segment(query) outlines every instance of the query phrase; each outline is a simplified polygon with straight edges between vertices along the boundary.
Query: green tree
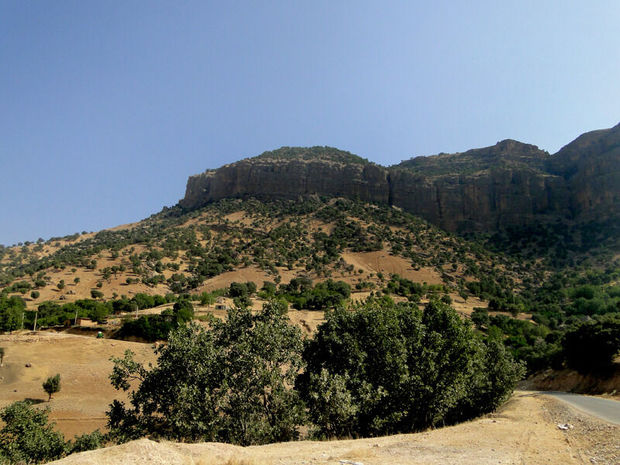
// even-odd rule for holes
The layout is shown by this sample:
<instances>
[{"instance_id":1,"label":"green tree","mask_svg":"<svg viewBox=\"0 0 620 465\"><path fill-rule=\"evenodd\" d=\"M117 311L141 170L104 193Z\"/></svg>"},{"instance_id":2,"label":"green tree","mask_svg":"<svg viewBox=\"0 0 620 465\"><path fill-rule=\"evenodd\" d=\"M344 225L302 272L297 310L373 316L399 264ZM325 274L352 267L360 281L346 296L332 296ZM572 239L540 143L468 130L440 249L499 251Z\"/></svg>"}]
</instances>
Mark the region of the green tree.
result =
<instances>
[{"instance_id":1,"label":"green tree","mask_svg":"<svg viewBox=\"0 0 620 465\"><path fill-rule=\"evenodd\" d=\"M490 322L490 319L487 308L475 307L471 315L471 319L474 324L480 329L484 326L488 326Z\"/></svg>"},{"instance_id":2,"label":"green tree","mask_svg":"<svg viewBox=\"0 0 620 465\"><path fill-rule=\"evenodd\" d=\"M297 373L302 367L302 343L300 330L290 325L281 303L265 304L262 311L254 315L247 309L237 308L229 310L226 321L213 319L208 330L191 323L170 332L168 345L158 349L158 364L150 370L133 361L133 355L128 351L123 359L113 359L114 368L110 377L114 388L129 391L132 379L139 382L138 389L129 392L130 406L115 400L108 413L111 435L121 441L151 434L176 440L203 441L223 441L246 445L289 440L297 437L297 426L303 422L303 406L296 391L291 388Z\"/></svg>"},{"instance_id":3,"label":"green tree","mask_svg":"<svg viewBox=\"0 0 620 465\"><path fill-rule=\"evenodd\" d=\"M359 407L347 386L350 382L349 375L330 374L324 367L319 374L315 373L310 374L309 381L309 395L312 399L309 403L309 414L315 424L319 425L314 434L319 437L328 438L340 436L351 436L355 431L355 423L356 417L359 412Z\"/></svg>"},{"instance_id":4,"label":"green tree","mask_svg":"<svg viewBox=\"0 0 620 465\"><path fill-rule=\"evenodd\" d=\"M562 341L563 351L568 365L584 373L608 370L613 364L614 358L620 351L620 314L608 314L577 325L566 332ZM584 285L581 292L585 292L589 289Z\"/></svg>"},{"instance_id":5,"label":"green tree","mask_svg":"<svg viewBox=\"0 0 620 465\"><path fill-rule=\"evenodd\" d=\"M192 304L189 300L183 299L178 300L173 306L173 313L177 320L184 322L189 321L193 318L194 314L194 309Z\"/></svg>"},{"instance_id":6,"label":"green tree","mask_svg":"<svg viewBox=\"0 0 620 465\"><path fill-rule=\"evenodd\" d=\"M216 299L214 295L210 293L204 292L200 294L200 304L203 305L213 305L216 301Z\"/></svg>"},{"instance_id":7,"label":"green tree","mask_svg":"<svg viewBox=\"0 0 620 465\"><path fill-rule=\"evenodd\" d=\"M48 395L48 403L51 399L52 395L60 391L61 386L60 383L60 373L55 375L47 378L45 382L42 385L44 390Z\"/></svg>"},{"instance_id":8,"label":"green tree","mask_svg":"<svg viewBox=\"0 0 620 465\"><path fill-rule=\"evenodd\" d=\"M23 313L25 310L25 302L20 296L12 296L8 299L4 293L0 293L0 331L11 331L21 328Z\"/></svg>"},{"instance_id":9,"label":"green tree","mask_svg":"<svg viewBox=\"0 0 620 465\"><path fill-rule=\"evenodd\" d=\"M10 463L39 463L57 459L63 456L65 451L64 435L54 430L54 423L48 423L49 409L43 410L32 408L29 402L16 402L0 410L0 417L5 424L0 431L0 462L4 458Z\"/></svg>"},{"instance_id":10,"label":"green tree","mask_svg":"<svg viewBox=\"0 0 620 465\"><path fill-rule=\"evenodd\" d=\"M4 365L3 364L3 360L5 355L5 349L4 347L0 347L0 366Z\"/></svg>"},{"instance_id":11,"label":"green tree","mask_svg":"<svg viewBox=\"0 0 620 465\"><path fill-rule=\"evenodd\" d=\"M469 418L494 409L508 396L523 373L523 368L513 360L501 344L486 345L457 314L453 309L443 302L431 301L422 313L412 304L395 304L388 299L372 299L353 312L340 308L326 314L326 321L318 329L315 338L309 341L304 352L307 369L298 379L296 384L308 406L311 418L320 436L371 436L413 431Z\"/></svg>"},{"instance_id":12,"label":"green tree","mask_svg":"<svg viewBox=\"0 0 620 465\"><path fill-rule=\"evenodd\" d=\"M104 294L100 291L95 289L91 289L90 294L91 292L91 297L94 299L103 298Z\"/></svg>"}]
</instances>

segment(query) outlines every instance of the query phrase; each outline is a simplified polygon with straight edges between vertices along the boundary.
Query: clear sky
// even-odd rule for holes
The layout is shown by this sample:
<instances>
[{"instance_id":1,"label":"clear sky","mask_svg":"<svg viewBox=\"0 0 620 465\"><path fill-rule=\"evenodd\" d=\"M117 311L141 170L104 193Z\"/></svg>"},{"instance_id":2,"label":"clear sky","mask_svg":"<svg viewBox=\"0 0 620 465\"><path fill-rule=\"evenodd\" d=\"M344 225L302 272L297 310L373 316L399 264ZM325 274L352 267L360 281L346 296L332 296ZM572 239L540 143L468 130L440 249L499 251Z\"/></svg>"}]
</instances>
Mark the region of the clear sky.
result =
<instances>
[{"instance_id":1,"label":"clear sky","mask_svg":"<svg viewBox=\"0 0 620 465\"><path fill-rule=\"evenodd\" d=\"M388 166L417 155L462 151L510 138L537 145L552 153L585 131L615 126L620 119L620 0L366 1L358 0L266 1L0 0L0 245L96 230L142 219L183 197L187 176L282 146L331 145Z\"/></svg>"}]
</instances>

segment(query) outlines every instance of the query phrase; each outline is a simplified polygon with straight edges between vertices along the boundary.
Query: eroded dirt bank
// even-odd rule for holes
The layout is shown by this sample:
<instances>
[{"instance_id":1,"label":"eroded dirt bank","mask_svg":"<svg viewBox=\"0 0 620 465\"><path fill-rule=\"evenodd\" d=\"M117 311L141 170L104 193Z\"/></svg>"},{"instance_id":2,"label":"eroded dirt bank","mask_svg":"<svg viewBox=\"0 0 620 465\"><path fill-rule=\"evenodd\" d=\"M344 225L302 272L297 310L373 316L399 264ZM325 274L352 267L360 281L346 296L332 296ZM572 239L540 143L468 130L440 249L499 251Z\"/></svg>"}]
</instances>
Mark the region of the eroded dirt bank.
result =
<instances>
[{"instance_id":1,"label":"eroded dirt bank","mask_svg":"<svg viewBox=\"0 0 620 465\"><path fill-rule=\"evenodd\" d=\"M114 447L75 455L53 463L66 464L129 465L134 464L261 465L274 464L291 465L354 464L374 465L453 464L461 465L510 464L616 464L620 462L620 427L608 424L574 410L558 401L534 392L518 391L499 412L464 424L415 434L356 440L318 442L306 441L243 448L224 444L209 443L193 444L159 443L145 439ZM560 430L558 424L571 423L572 429Z\"/></svg>"}]
</instances>

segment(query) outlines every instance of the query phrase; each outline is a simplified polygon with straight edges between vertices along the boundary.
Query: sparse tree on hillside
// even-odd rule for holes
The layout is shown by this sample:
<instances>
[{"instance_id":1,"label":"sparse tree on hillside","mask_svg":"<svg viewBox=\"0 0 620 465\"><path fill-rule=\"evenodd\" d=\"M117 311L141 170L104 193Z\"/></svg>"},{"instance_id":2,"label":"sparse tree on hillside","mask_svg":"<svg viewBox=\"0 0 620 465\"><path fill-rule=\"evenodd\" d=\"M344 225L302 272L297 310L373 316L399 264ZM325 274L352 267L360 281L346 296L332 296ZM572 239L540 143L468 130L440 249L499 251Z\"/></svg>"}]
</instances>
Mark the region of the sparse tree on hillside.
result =
<instances>
[{"instance_id":1,"label":"sparse tree on hillside","mask_svg":"<svg viewBox=\"0 0 620 465\"><path fill-rule=\"evenodd\" d=\"M4 365L3 364L3 360L5 353L5 348L1 347L0 347L0 366Z\"/></svg>"},{"instance_id":2,"label":"sparse tree on hillside","mask_svg":"<svg viewBox=\"0 0 620 465\"><path fill-rule=\"evenodd\" d=\"M91 297L94 299L103 298L104 294L100 291L96 289L91 289Z\"/></svg>"},{"instance_id":3,"label":"sparse tree on hillside","mask_svg":"<svg viewBox=\"0 0 620 465\"><path fill-rule=\"evenodd\" d=\"M60 391L60 374L56 374L55 376L49 377L47 379L42 386L45 391L48 395L48 403L51 399L52 395Z\"/></svg>"}]
</instances>

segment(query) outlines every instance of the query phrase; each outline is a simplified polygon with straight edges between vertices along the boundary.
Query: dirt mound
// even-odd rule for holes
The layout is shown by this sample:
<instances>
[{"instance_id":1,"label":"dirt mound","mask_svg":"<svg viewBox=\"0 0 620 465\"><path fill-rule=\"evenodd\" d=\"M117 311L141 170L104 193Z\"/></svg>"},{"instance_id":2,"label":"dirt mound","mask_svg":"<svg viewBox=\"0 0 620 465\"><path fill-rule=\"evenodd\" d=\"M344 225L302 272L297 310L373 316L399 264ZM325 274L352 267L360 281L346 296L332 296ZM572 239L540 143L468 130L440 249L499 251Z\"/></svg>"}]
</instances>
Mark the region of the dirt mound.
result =
<instances>
[{"instance_id":1,"label":"dirt mound","mask_svg":"<svg viewBox=\"0 0 620 465\"><path fill-rule=\"evenodd\" d=\"M454 464L458 465L513 464L575 464L590 463L589 459L594 458L598 464L613 464L617 457L614 452L620 428L586 417L555 400L536 393L518 392L498 413L460 425L414 434L356 440L330 441L321 442L306 441L246 447L212 443L192 444L158 443L145 439L105 449L78 454L53 463L64 464L130 465L147 464L247 465L265 465L269 464L292 465L354 464L375 465ZM558 430L557 423L568 419L578 426L568 431ZM582 424L587 430L579 431ZM598 449L591 449L594 443Z\"/></svg>"},{"instance_id":2,"label":"dirt mound","mask_svg":"<svg viewBox=\"0 0 620 465\"><path fill-rule=\"evenodd\" d=\"M547 370L532 377L528 380L529 384L532 388L540 390L559 391L593 394L604 394L614 396L620 399L620 363L617 363L614 371L605 376L599 376L591 374L585 375L581 374L574 370L565 369L563 370Z\"/></svg>"}]
</instances>

